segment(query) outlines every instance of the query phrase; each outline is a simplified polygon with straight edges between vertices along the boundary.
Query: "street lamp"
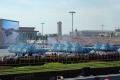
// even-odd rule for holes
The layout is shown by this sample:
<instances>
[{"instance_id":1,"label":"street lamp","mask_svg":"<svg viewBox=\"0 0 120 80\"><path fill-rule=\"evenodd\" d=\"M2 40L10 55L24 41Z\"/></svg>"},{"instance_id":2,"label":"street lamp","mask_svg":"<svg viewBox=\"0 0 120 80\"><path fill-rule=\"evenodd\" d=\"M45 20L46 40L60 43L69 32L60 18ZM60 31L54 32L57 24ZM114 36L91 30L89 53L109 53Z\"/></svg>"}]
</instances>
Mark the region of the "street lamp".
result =
<instances>
[{"instance_id":1,"label":"street lamp","mask_svg":"<svg viewBox=\"0 0 120 80\"><path fill-rule=\"evenodd\" d=\"M68 13L72 14L72 35L73 33L73 28L74 30L73 25L73 14L77 12L71 11Z\"/></svg>"},{"instance_id":2,"label":"street lamp","mask_svg":"<svg viewBox=\"0 0 120 80\"><path fill-rule=\"evenodd\" d=\"M41 23L42 27L42 43L44 48L44 40L43 37L44 39L43 34L43 25L46 23Z\"/></svg>"}]
</instances>

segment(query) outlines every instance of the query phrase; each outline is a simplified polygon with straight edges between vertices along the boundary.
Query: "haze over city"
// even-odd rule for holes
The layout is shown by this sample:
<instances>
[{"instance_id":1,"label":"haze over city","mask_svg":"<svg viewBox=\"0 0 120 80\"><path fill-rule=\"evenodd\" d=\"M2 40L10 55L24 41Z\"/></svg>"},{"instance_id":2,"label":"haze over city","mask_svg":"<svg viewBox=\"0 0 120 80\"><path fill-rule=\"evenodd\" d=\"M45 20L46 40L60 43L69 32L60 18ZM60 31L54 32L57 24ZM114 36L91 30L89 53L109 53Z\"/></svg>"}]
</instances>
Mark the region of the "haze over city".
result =
<instances>
[{"instance_id":1,"label":"haze over city","mask_svg":"<svg viewBox=\"0 0 120 80\"><path fill-rule=\"evenodd\" d=\"M120 19L120 15L119 17L120 11L120 0L1 0L0 4L0 8L1 12L0 13L0 18L15 20L20 21L20 26L27 27L36 27L36 29L41 31L41 23L44 22L44 33L56 33L57 31L57 23L58 21L62 21L63 25L63 33L65 34L70 32L71 30L71 14L67 13L70 11L74 11L77 13L75 14L74 15L74 29L83 30L89 30L87 29L94 30L101 30L101 25L104 24L104 30L112 30L119 27Z\"/></svg>"}]
</instances>

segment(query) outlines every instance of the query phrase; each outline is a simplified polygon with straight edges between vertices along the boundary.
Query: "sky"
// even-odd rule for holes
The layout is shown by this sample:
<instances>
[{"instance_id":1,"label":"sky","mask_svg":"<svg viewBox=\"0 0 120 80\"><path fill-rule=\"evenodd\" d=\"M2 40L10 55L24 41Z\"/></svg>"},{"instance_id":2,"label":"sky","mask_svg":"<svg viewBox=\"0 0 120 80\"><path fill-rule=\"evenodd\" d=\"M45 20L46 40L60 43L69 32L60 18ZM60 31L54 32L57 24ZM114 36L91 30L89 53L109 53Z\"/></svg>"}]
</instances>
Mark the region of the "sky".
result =
<instances>
[{"instance_id":1,"label":"sky","mask_svg":"<svg viewBox=\"0 0 120 80\"><path fill-rule=\"evenodd\" d=\"M41 32L41 23L44 22L44 34L58 33L57 32L57 23L58 21L62 21L62 26L63 34L67 34L72 30L71 21L71 15L69 12L69 11L73 11L77 12L74 15L74 29L83 30L101 30L101 26L103 23L104 27L103 30L114 30L114 29L119 27L120 25L120 0L0 0L0 18L14 20L20 21L20 26L23 27L34 27Z\"/></svg>"}]
</instances>

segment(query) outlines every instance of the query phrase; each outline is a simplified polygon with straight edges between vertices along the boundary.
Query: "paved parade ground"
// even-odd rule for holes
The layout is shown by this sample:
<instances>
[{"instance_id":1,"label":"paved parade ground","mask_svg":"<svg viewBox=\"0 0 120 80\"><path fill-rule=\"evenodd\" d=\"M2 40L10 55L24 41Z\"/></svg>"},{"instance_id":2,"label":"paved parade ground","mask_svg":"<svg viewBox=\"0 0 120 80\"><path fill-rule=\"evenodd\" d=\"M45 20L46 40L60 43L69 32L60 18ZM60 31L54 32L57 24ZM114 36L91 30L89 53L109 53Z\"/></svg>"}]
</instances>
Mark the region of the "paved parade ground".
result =
<instances>
[{"instance_id":1,"label":"paved parade ground","mask_svg":"<svg viewBox=\"0 0 120 80\"><path fill-rule=\"evenodd\" d=\"M0 56L2 56L13 55L15 53L9 53L7 49L0 49Z\"/></svg>"},{"instance_id":2,"label":"paved parade ground","mask_svg":"<svg viewBox=\"0 0 120 80\"><path fill-rule=\"evenodd\" d=\"M109 75L104 75L92 76L87 77L79 76L75 78L68 78L64 80L120 80L120 74L111 74Z\"/></svg>"}]
</instances>

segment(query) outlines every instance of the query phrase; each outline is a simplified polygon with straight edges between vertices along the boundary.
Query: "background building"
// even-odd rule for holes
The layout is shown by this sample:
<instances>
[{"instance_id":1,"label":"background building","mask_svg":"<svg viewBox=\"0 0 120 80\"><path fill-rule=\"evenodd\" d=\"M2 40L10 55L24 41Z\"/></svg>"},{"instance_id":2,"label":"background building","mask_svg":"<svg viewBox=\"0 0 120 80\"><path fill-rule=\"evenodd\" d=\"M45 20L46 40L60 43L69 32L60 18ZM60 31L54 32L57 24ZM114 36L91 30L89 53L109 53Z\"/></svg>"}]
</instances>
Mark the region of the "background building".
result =
<instances>
[{"instance_id":1,"label":"background building","mask_svg":"<svg viewBox=\"0 0 120 80\"><path fill-rule=\"evenodd\" d=\"M6 48L11 44L16 43L18 38L18 31L19 25L19 21L16 21L4 19L0 19L0 48Z\"/></svg>"},{"instance_id":2,"label":"background building","mask_svg":"<svg viewBox=\"0 0 120 80\"><path fill-rule=\"evenodd\" d=\"M60 21L58 22L57 23L57 24L58 36L62 36L62 22Z\"/></svg>"},{"instance_id":3,"label":"background building","mask_svg":"<svg viewBox=\"0 0 120 80\"><path fill-rule=\"evenodd\" d=\"M72 34L70 31L70 35L84 37L100 37L101 36L108 37L115 31L109 31L105 30L107 31L95 30L86 30L78 31L76 28L75 32L74 30Z\"/></svg>"},{"instance_id":4,"label":"background building","mask_svg":"<svg viewBox=\"0 0 120 80\"><path fill-rule=\"evenodd\" d=\"M114 35L117 37L120 37L120 29L115 29Z\"/></svg>"},{"instance_id":5,"label":"background building","mask_svg":"<svg viewBox=\"0 0 120 80\"><path fill-rule=\"evenodd\" d=\"M19 41L22 42L28 42L37 40L37 33L38 31L33 30L36 28L32 27L19 27Z\"/></svg>"}]
</instances>

